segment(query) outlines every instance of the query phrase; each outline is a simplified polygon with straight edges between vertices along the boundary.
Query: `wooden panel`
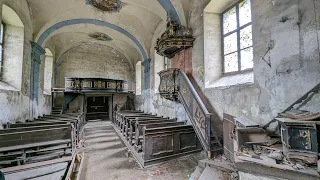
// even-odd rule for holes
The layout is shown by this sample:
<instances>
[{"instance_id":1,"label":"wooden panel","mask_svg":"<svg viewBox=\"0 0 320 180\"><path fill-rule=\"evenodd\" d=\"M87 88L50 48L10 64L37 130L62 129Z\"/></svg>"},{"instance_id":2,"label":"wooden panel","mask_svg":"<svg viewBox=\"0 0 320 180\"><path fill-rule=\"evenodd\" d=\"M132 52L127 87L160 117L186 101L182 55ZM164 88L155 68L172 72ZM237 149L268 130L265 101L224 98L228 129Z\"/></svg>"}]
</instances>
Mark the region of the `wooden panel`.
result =
<instances>
[{"instance_id":1,"label":"wooden panel","mask_svg":"<svg viewBox=\"0 0 320 180\"><path fill-rule=\"evenodd\" d=\"M224 114L223 117L223 130L224 148L224 153L227 158L233 162L234 162L234 142L233 138L234 138L235 125L235 121L233 116L226 114Z\"/></svg>"},{"instance_id":2,"label":"wooden panel","mask_svg":"<svg viewBox=\"0 0 320 180\"><path fill-rule=\"evenodd\" d=\"M70 139L71 133L71 127L67 127L69 128L63 128L47 129L32 131L21 132L15 133L1 134L0 137L0 147L6 147L34 143L57 140Z\"/></svg>"},{"instance_id":3,"label":"wooden panel","mask_svg":"<svg viewBox=\"0 0 320 180\"><path fill-rule=\"evenodd\" d=\"M177 68L186 73L187 74L192 74L193 69L192 66L192 48L188 48L190 49L185 49L178 53L172 60L173 64L172 68Z\"/></svg>"},{"instance_id":4,"label":"wooden panel","mask_svg":"<svg viewBox=\"0 0 320 180\"><path fill-rule=\"evenodd\" d=\"M24 123L10 124L9 127L12 128L28 127L36 126L49 125L65 124L69 122L48 122L44 121L44 122L39 121L37 122Z\"/></svg>"},{"instance_id":5,"label":"wooden panel","mask_svg":"<svg viewBox=\"0 0 320 180\"><path fill-rule=\"evenodd\" d=\"M187 133L180 133L180 150L183 150L191 148L196 148L197 146L197 138L195 133L194 132L191 132Z\"/></svg>"},{"instance_id":6,"label":"wooden panel","mask_svg":"<svg viewBox=\"0 0 320 180\"><path fill-rule=\"evenodd\" d=\"M66 77L65 80L65 92L90 92L95 91L114 92L128 92L128 82L124 80L102 79L104 78L72 78Z\"/></svg>"},{"instance_id":7,"label":"wooden panel","mask_svg":"<svg viewBox=\"0 0 320 180\"><path fill-rule=\"evenodd\" d=\"M173 135L171 134L167 134L169 135L152 136L152 156L161 155L165 153L173 152Z\"/></svg>"},{"instance_id":8,"label":"wooden panel","mask_svg":"<svg viewBox=\"0 0 320 180\"><path fill-rule=\"evenodd\" d=\"M195 133L193 127L188 125L179 126L163 127L160 128L144 129L143 135L144 137L143 144L144 160L146 161L151 159L162 158L168 156L175 155L183 153L192 151L201 150L201 146L198 140L195 136Z\"/></svg>"},{"instance_id":9,"label":"wooden panel","mask_svg":"<svg viewBox=\"0 0 320 180\"><path fill-rule=\"evenodd\" d=\"M36 126L26 127L16 128L4 129L0 130L0 134L14 133L26 131L30 131L46 129L53 128L67 128L71 126L67 124L62 124L60 125L52 125Z\"/></svg>"}]
</instances>

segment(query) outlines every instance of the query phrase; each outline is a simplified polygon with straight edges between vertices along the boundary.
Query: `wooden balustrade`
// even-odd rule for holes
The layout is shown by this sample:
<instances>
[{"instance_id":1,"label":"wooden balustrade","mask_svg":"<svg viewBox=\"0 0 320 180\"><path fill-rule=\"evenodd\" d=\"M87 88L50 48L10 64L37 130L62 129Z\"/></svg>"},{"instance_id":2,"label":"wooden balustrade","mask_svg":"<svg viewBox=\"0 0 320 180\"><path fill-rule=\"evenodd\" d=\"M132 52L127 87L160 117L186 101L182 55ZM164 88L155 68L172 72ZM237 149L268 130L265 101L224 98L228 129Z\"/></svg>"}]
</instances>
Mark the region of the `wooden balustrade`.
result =
<instances>
[{"instance_id":1,"label":"wooden balustrade","mask_svg":"<svg viewBox=\"0 0 320 180\"><path fill-rule=\"evenodd\" d=\"M215 132L211 132L211 118L212 114L208 112L207 108L201 99L198 93L185 73L176 68L172 68L159 72L160 79L159 92L162 97L166 99L179 102L183 104L201 143L203 148L205 149L208 154L208 157L211 157L211 154L216 155L221 154L223 150L219 141L219 147L213 147L211 142L211 138L218 139L215 135Z\"/></svg>"}]
</instances>

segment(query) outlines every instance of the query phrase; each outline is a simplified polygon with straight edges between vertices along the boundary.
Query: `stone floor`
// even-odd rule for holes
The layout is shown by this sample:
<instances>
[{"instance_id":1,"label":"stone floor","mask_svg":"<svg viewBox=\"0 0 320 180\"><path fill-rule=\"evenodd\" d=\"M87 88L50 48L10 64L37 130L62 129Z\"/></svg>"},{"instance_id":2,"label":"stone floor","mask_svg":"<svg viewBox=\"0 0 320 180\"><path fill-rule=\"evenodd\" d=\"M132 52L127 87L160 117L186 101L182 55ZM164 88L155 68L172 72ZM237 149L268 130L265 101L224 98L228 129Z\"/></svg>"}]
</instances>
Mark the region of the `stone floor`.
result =
<instances>
[{"instance_id":1,"label":"stone floor","mask_svg":"<svg viewBox=\"0 0 320 180\"><path fill-rule=\"evenodd\" d=\"M110 121L90 121L85 127L85 159L80 180L153 180L187 180L190 175L194 170L197 165L197 162L193 156L189 156L170 161L169 162L143 169L140 168L133 158L128 158L125 154L126 150L125 146L112 128ZM156 174L160 171L160 175Z\"/></svg>"}]
</instances>

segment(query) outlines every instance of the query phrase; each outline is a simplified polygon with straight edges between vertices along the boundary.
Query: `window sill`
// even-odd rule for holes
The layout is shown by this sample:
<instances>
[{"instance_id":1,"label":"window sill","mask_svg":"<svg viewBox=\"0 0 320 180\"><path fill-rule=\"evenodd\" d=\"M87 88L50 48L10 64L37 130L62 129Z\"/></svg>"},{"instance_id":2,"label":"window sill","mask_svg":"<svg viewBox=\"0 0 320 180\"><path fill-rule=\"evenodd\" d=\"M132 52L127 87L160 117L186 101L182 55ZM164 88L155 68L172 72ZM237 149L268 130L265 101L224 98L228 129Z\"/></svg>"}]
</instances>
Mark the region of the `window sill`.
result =
<instances>
[{"instance_id":1,"label":"window sill","mask_svg":"<svg viewBox=\"0 0 320 180\"><path fill-rule=\"evenodd\" d=\"M254 82L254 78L253 71L249 71L251 72L247 72L239 74L224 76L219 79L210 85L209 86L208 88L222 88L227 87L240 85L253 84Z\"/></svg>"},{"instance_id":2,"label":"window sill","mask_svg":"<svg viewBox=\"0 0 320 180\"><path fill-rule=\"evenodd\" d=\"M19 92L19 90L12 86L2 81L0 81L0 90L8 91L12 91Z\"/></svg>"},{"instance_id":3,"label":"window sill","mask_svg":"<svg viewBox=\"0 0 320 180\"><path fill-rule=\"evenodd\" d=\"M51 96L51 93L46 92L48 91L43 91L43 94L49 96Z\"/></svg>"}]
</instances>

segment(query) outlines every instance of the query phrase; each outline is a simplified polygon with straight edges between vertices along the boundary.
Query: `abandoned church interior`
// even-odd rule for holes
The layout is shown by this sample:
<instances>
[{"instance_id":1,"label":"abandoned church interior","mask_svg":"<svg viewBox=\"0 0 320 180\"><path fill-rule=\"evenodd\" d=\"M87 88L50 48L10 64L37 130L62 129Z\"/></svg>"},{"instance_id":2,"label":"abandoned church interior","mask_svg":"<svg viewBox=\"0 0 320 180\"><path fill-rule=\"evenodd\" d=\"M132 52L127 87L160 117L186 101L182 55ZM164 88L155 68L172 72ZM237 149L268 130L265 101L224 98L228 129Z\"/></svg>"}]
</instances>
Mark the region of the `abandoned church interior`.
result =
<instances>
[{"instance_id":1,"label":"abandoned church interior","mask_svg":"<svg viewBox=\"0 0 320 180\"><path fill-rule=\"evenodd\" d=\"M209 180L315 180L320 178L320 0L0 0L0 180Z\"/></svg>"}]
</instances>

